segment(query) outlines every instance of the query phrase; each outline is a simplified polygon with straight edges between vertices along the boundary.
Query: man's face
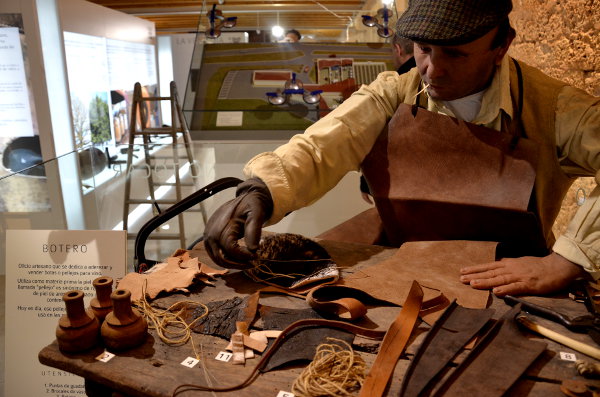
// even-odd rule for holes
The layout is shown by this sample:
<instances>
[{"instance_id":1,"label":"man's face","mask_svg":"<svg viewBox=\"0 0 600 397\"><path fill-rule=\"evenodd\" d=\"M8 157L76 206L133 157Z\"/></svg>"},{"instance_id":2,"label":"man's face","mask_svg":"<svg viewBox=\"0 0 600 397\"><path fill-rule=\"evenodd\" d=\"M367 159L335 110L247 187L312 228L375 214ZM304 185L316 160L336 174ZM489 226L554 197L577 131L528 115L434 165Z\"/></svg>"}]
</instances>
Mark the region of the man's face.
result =
<instances>
[{"instance_id":1,"label":"man's face","mask_svg":"<svg viewBox=\"0 0 600 397\"><path fill-rule=\"evenodd\" d=\"M283 40L283 41L288 42L298 42L299 40L298 36L296 34L292 33L287 33Z\"/></svg>"},{"instance_id":2,"label":"man's face","mask_svg":"<svg viewBox=\"0 0 600 397\"><path fill-rule=\"evenodd\" d=\"M495 70L495 66L499 65L508 48L509 43L505 46L492 49L491 44L497 32L497 27L480 38L466 44L455 46L441 46L418 42L414 42L414 55L418 70L424 82L429 85L428 92L432 98L440 100L451 100L458 99L483 90L489 83Z\"/></svg>"}]
</instances>

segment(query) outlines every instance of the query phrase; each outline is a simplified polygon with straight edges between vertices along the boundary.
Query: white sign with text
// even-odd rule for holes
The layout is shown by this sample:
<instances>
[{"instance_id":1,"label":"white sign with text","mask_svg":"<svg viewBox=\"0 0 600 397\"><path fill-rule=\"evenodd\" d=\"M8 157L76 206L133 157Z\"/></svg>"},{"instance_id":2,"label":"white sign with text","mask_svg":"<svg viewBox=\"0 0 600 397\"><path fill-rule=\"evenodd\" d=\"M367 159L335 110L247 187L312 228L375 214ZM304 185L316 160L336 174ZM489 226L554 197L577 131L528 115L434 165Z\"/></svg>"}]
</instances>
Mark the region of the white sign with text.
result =
<instances>
[{"instance_id":1,"label":"white sign with text","mask_svg":"<svg viewBox=\"0 0 600 397\"><path fill-rule=\"evenodd\" d=\"M0 27L0 137L7 137L30 136L34 135L28 86L21 42L24 35L20 35L18 27Z\"/></svg>"},{"instance_id":2,"label":"white sign with text","mask_svg":"<svg viewBox=\"0 0 600 397\"><path fill-rule=\"evenodd\" d=\"M39 230L6 230L6 255L5 396L50 396L54 397L85 396L83 379L70 373L41 365L37 358L39 351L54 340L59 318L66 313L62 295L74 289L84 291L86 308L95 294L92 282L96 277L109 276L116 280L124 276L127 268L127 237L125 231L73 231Z\"/></svg>"}]
</instances>

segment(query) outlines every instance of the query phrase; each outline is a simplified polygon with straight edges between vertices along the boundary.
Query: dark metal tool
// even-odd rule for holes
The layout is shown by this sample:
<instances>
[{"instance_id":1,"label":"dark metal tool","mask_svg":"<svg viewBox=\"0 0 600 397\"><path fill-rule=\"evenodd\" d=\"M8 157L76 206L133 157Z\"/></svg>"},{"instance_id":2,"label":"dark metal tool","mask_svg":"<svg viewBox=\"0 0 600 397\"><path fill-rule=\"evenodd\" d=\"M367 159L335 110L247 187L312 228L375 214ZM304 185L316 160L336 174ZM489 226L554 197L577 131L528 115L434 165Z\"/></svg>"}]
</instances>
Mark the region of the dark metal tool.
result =
<instances>
[{"instance_id":1,"label":"dark metal tool","mask_svg":"<svg viewBox=\"0 0 600 397\"><path fill-rule=\"evenodd\" d=\"M521 302L523 310L530 313L556 322L564 326L571 331L578 333L586 333L598 344L600 344L600 313L598 303L598 295L599 291L595 290L592 286L585 284L582 289L584 302L590 313L586 315L575 317L569 317L552 309L535 304L525 300L508 295L504 297L505 302L512 306Z\"/></svg>"}]
</instances>

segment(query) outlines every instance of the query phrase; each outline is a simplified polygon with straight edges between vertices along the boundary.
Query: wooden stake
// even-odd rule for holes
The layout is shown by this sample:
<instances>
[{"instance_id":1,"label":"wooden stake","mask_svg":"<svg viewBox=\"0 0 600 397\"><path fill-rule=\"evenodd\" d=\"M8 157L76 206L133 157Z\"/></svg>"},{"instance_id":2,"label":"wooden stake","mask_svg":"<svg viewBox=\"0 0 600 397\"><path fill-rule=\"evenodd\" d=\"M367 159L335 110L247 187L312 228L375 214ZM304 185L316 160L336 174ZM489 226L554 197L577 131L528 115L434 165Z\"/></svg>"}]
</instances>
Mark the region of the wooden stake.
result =
<instances>
[{"instance_id":1,"label":"wooden stake","mask_svg":"<svg viewBox=\"0 0 600 397\"><path fill-rule=\"evenodd\" d=\"M522 316L517 316L516 320L525 327L539 334L564 345L587 355L593 358L600 360L600 349L594 347L561 334L539 325L535 323L526 317L521 315Z\"/></svg>"}]
</instances>

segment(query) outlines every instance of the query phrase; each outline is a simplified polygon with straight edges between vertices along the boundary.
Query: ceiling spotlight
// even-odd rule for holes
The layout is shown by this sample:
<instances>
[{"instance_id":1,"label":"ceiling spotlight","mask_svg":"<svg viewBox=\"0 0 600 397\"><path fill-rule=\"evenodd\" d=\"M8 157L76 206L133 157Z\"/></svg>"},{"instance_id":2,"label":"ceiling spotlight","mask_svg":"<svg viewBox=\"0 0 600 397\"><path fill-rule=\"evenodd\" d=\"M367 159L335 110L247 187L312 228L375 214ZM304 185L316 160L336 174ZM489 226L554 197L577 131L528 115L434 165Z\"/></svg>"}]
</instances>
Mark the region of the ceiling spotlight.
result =
<instances>
[{"instance_id":1,"label":"ceiling spotlight","mask_svg":"<svg viewBox=\"0 0 600 397\"><path fill-rule=\"evenodd\" d=\"M221 34L221 28L231 28L235 26L237 22L237 17L229 17L225 18L222 14L222 11L217 9L215 3L210 11L207 15L209 20L210 26L205 33L207 38L214 39L218 38ZM222 4L222 2L219 3Z\"/></svg>"},{"instance_id":2,"label":"ceiling spotlight","mask_svg":"<svg viewBox=\"0 0 600 397\"><path fill-rule=\"evenodd\" d=\"M280 26L278 25L272 27L272 35L277 38L283 37L284 33L284 29Z\"/></svg>"},{"instance_id":3,"label":"ceiling spotlight","mask_svg":"<svg viewBox=\"0 0 600 397\"><path fill-rule=\"evenodd\" d=\"M377 11L377 17L366 15L362 15L362 21L365 26L370 27L377 27L377 33L380 37L385 38L391 37L394 33L393 29L388 27L389 21L393 14L393 11L387 7L385 3L383 7ZM378 18L381 18L383 20L383 24L379 24Z\"/></svg>"}]
</instances>

